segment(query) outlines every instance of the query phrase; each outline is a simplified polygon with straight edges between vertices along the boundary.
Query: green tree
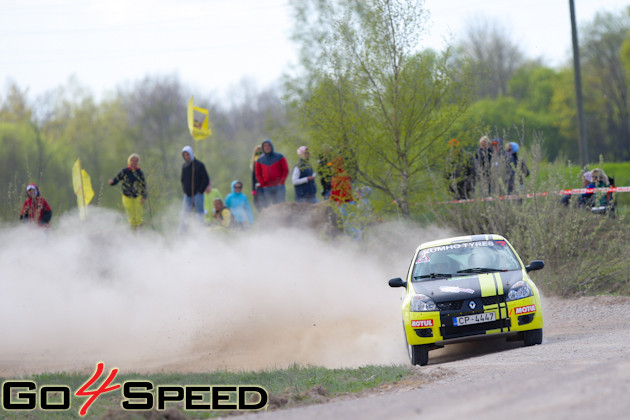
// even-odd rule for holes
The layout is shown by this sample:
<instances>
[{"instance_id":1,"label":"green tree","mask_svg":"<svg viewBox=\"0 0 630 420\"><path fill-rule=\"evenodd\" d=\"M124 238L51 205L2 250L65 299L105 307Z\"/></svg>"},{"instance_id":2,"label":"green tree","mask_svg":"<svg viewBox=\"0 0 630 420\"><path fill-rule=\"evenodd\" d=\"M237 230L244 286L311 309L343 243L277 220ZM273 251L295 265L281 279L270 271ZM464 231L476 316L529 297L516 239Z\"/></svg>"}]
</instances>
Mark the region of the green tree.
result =
<instances>
[{"instance_id":1,"label":"green tree","mask_svg":"<svg viewBox=\"0 0 630 420\"><path fill-rule=\"evenodd\" d=\"M534 61L517 68L508 83L507 95L497 97L493 99L488 98L476 101L470 108L470 112L478 118L480 127L488 127L488 131L504 138L504 140L515 139L519 142L523 140L532 141L535 132L544 133L546 141L544 145L548 156L555 157L559 151L555 147L558 141L558 130L555 125L556 121L551 112L552 101L558 77L554 70L546 68Z\"/></svg>"},{"instance_id":2,"label":"green tree","mask_svg":"<svg viewBox=\"0 0 630 420\"><path fill-rule=\"evenodd\" d=\"M74 208L76 202L74 197L71 174L72 167L77 158L81 159L82 166L91 176L93 189L97 195L92 203L96 205L113 205L114 196L102 195L108 180L125 159L116 164L118 147L123 139L113 133L125 123L120 120L120 107L114 102L97 102L91 93L81 86L72 81L70 83L57 89L49 99L52 104L48 113L43 116L42 131L47 143L53 148L55 164L64 169L56 180L59 191L66 199L64 209Z\"/></svg>"},{"instance_id":3,"label":"green tree","mask_svg":"<svg viewBox=\"0 0 630 420\"><path fill-rule=\"evenodd\" d=\"M350 161L346 162L354 181L367 185L380 191L390 203L394 201L402 216L411 217L411 203L422 200L430 189L425 176L430 167L442 161L444 152L444 137L468 106L465 80L449 63L450 50L438 55L430 51L421 52L416 48L425 26L427 12L420 1L386 0L313 1L307 2L293 1L297 28L295 39L302 43L306 81L293 95L302 97L298 104L305 125L313 142L321 148L326 145Z\"/></svg>"}]
</instances>

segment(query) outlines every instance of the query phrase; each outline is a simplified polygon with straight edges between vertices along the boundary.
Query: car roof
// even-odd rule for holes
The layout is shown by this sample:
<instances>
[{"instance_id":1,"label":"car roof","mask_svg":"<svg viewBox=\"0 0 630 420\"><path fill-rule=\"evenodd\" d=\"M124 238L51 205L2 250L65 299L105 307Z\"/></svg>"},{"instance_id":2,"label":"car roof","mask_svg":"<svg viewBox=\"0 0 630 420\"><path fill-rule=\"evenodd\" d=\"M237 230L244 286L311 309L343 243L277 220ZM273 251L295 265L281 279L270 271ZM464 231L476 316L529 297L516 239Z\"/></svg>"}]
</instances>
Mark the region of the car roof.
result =
<instances>
[{"instance_id":1,"label":"car roof","mask_svg":"<svg viewBox=\"0 0 630 420\"><path fill-rule=\"evenodd\" d=\"M460 243L480 241L495 240L506 240L503 236L496 234L477 234L475 235L465 236L461 236L446 238L441 239L422 243L417 249L417 251L424 249L433 247L438 246L448 245L456 243Z\"/></svg>"}]
</instances>

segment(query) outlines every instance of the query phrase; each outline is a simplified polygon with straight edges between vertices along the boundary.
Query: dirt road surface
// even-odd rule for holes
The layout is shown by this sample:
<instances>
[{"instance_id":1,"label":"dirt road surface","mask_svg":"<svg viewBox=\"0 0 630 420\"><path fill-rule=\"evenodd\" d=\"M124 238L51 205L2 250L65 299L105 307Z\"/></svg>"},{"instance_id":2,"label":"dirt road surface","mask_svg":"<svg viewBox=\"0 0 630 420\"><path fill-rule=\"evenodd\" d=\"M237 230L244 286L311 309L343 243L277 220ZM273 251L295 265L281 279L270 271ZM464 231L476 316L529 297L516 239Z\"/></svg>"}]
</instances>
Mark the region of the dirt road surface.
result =
<instances>
[{"instance_id":1,"label":"dirt road surface","mask_svg":"<svg viewBox=\"0 0 630 420\"><path fill-rule=\"evenodd\" d=\"M493 419L519 418L524 419L630 419L630 298L599 296L568 300L555 298L543 299L545 326L543 345L525 348L518 342L509 343L495 340L453 345L431 352L428 366L413 368L418 371L414 378L358 397L342 397L323 404L246 415L244 418L303 419L387 419L392 418L445 419L478 418Z\"/></svg>"}]
</instances>

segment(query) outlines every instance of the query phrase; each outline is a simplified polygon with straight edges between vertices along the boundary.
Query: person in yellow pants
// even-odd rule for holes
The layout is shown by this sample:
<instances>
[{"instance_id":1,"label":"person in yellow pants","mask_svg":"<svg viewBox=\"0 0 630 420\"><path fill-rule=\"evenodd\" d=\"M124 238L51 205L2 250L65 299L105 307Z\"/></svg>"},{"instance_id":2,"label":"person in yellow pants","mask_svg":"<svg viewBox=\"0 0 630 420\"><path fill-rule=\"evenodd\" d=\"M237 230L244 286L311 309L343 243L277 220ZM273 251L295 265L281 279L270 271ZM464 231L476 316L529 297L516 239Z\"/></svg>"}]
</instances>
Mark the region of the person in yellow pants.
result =
<instances>
[{"instance_id":1,"label":"person in yellow pants","mask_svg":"<svg viewBox=\"0 0 630 420\"><path fill-rule=\"evenodd\" d=\"M140 158L137 154L133 153L128 157L128 166L120 171L115 178L109 180L109 185L115 185L122 180L122 200L130 226L134 230L142 227L143 221L143 205L147 197L147 191L145 178L143 172L138 166Z\"/></svg>"}]
</instances>

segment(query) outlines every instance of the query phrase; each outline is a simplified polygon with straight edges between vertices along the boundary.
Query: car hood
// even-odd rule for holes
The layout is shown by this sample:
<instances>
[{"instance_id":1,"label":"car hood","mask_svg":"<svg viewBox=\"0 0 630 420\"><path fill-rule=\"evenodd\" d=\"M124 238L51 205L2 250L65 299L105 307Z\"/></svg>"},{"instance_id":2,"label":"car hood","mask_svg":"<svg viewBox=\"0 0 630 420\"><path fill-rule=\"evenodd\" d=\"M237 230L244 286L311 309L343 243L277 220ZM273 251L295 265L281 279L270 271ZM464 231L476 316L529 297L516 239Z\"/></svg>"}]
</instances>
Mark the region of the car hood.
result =
<instances>
[{"instance_id":1,"label":"car hood","mask_svg":"<svg viewBox=\"0 0 630 420\"><path fill-rule=\"evenodd\" d=\"M506 294L510 287L523 278L523 274L522 270L515 270L513 271L499 272L469 275L465 276L440 279L428 279L417 282L412 282L412 286L415 292L427 295L433 299L436 303L441 302Z\"/></svg>"}]
</instances>

